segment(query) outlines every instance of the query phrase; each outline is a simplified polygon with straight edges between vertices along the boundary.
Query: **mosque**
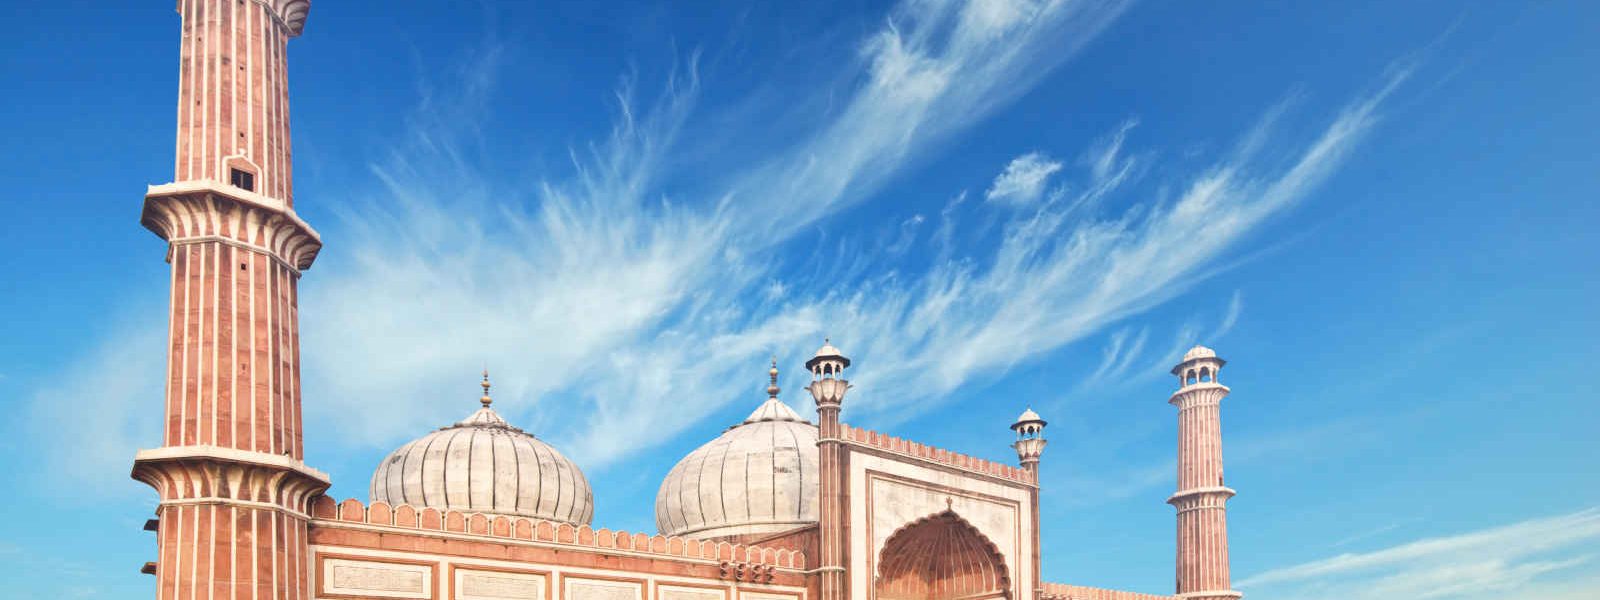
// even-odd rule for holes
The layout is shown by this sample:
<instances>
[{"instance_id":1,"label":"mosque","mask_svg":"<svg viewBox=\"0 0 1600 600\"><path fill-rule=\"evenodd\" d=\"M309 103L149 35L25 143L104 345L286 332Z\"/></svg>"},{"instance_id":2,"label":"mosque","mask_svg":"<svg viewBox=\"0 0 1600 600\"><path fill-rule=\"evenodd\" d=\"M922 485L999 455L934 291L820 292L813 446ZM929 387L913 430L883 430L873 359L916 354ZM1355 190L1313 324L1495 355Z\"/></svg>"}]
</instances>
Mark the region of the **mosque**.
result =
<instances>
[{"instance_id":1,"label":"mosque","mask_svg":"<svg viewBox=\"0 0 1600 600\"><path fill-rule=\"evenodd\" d=\"M1044 419L1027 409L1013 425L1018 464L1001 464L842 423L851 359L829 342L804 362L816 415L798 413L780 400L774 360L767 394L747 417L680 460L661 484L655 502L656 533L628 533L592 524L594 494L581 468L549 443L507 422L494 411L486 372L479 407L465 418L400 446L375 466L368 501L328 498L329 476L304 462L297 283L321 250L321 236L294 211L285 47L305 26L310 0L179 0L182 32L174 182L148 187L141 223L164 240L171 275L169 355L162 446L136 453L132 476L156 489L155 554L142 570L154 576L157 599L698 600L1217 600L1240 598L1229 580L1225 503L1235 492L1223 485L1219 405L1230 390L1216 379L1225 362L1207 347L1193 347L1172 371L1179 386L1167 401L1178 408L1178 489L1168 500L1178 516L1175 594L1152 595L1046 582L1040 569L1038 462L1046 445Z\"/></svg>"}]
</instances>

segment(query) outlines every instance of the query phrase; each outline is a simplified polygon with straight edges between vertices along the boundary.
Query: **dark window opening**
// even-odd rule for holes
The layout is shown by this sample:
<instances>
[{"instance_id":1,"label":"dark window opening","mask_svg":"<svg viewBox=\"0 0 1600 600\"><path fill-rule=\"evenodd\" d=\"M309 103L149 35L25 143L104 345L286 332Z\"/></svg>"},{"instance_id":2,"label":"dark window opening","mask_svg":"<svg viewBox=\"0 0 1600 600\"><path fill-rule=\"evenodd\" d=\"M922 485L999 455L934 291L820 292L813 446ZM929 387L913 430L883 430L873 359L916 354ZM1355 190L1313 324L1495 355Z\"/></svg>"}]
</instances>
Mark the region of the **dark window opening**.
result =
<instances>
[{"instance_id":1,"label":"dark window opening","mask_svg":"<svg viewBox=\"0 0 1600 600\"><path fill-rule=\"evenodd\" d=\"M238 169L231 169L230 178L231 185L249 191L254 191L254 176L252 173Z\"/></svg>"}]
</instances>

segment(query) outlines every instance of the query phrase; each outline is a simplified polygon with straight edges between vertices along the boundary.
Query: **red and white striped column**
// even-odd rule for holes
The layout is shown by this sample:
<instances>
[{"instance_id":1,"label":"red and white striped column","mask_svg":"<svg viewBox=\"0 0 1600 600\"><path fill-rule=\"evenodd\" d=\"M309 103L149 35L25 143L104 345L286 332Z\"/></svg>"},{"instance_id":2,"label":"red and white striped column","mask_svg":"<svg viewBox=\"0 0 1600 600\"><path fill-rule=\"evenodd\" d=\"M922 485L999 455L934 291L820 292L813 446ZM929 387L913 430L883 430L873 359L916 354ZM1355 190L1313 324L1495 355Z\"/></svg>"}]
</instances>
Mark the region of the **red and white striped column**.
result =
<instances>
[{"instance_id":1,"label":"red and white striped column","mask_svg":"<svg viewBox=\"0 0 1600 600\"><path fill-rule=\"evenodd\" d=\"M182 21L174 183L149 187L141 223L168 243L166 258L171 265L169 352L162 447L137 453L132 476L157 489L157 598L310 598L306 530L310 500L329 486L327 476L304 465L301 419L298 282L321 248L320 237L293 212L285 44L302 30L310 0L180 0L176 5Z\"/></svg>"},{"instance_id":2,"label":"red and white striped column","mask_svg":"<svg viewBox=\"0 0 1600 600\"><path fill-rule=\"evenodd\" d=\"M850 365L850 360L826 340L824 344L806 364L814 379L807 388L814 398L819 416L819 565L816 570L819 574L818 600L848 600L850 593L846 567L848 559L848 458L841 442L840 410L849 385L842 372Z\"/></svg>"},{"instance_id":3,"label":"red and white striped column","mask_svg":"<svg viewBox=\"0 0 1600 600\"><path fill-rule=\"evenodd\" d=\"M1220 422L1220 402L1231 390L1217 381L1217 373L1226 362L1208 348L1196 345L1171 372L1180 379L1180 387L1168 401L1179 409L1178 490L1167 501L1177 509L1177 542L1176 591L1179 598L1198 600L1220 600L1241 598L1242 594L1231 589L1225 504L1236 492L1224 485Z\"/></svg>"}]
</instances>

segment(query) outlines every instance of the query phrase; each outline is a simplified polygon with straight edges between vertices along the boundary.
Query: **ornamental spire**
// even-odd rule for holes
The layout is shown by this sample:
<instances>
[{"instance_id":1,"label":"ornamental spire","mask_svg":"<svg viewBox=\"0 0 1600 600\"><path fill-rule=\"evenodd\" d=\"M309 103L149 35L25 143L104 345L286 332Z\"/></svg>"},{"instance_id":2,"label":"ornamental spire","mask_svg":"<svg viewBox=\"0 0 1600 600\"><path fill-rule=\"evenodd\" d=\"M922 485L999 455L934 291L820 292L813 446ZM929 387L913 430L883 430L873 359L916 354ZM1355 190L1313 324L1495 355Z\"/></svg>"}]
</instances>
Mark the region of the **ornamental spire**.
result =
<instances>
[{"instance_id":1,"label":"ornamental spire","mask_svg":"<svg viewBox=\"0 0 1600 600\"><path fill-rule=\"evenodd\" d=\"M487 368L483 370L481 386L483 390L483 394L479 402L486 408L490 407L492 400L490 393L491 385Z\"/></svg>"},{"instance_id":2,"label":"ornamental spire","mask_svg":"<svg viewBox=\"0 0 1600 600\"><path fill-rule=\"evenodd\" d=\"M767 390L770 399L777 399L780 389L777 382L779 371L776 365L776 358L774 355L771 360L771 366L769 370L770 381Z\"/></svg>"}]
</instances>

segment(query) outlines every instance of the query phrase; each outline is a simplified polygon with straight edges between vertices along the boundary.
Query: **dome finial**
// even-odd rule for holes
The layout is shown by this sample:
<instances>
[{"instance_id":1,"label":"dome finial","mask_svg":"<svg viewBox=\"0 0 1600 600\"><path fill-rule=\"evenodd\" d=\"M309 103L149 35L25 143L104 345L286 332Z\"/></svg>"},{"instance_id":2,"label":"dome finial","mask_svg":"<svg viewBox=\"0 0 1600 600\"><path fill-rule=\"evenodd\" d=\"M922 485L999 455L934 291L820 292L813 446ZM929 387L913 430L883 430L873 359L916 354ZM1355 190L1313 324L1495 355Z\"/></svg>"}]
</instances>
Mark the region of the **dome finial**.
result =
<instances>
[{"instance_id":1,"label":"dome finial","mask_svg":"<svg viewBox=\"0 0 1600 600\"><path fill-rule=\"evenodd\" d=\"M780 389L777 383L779 371L776 362L776 358L774 355L771 360L771 366L769 370L770 381L767 390L769 394L769 398L777 399Z\"/></svg>"},{"instance_id":2,"label":"dome finial","mask_svg":"<svg viewBox=\"0 0 1600 600\"><path fill-rule=\"evenodd\" d=\"M490 406L492 402L490 394L491 385L487 368L485 368L482 375L483 377L481 384L480 384L483 390L483 395L480 399L480 403L486 408Z\"/></svg>"}]
</instances>

